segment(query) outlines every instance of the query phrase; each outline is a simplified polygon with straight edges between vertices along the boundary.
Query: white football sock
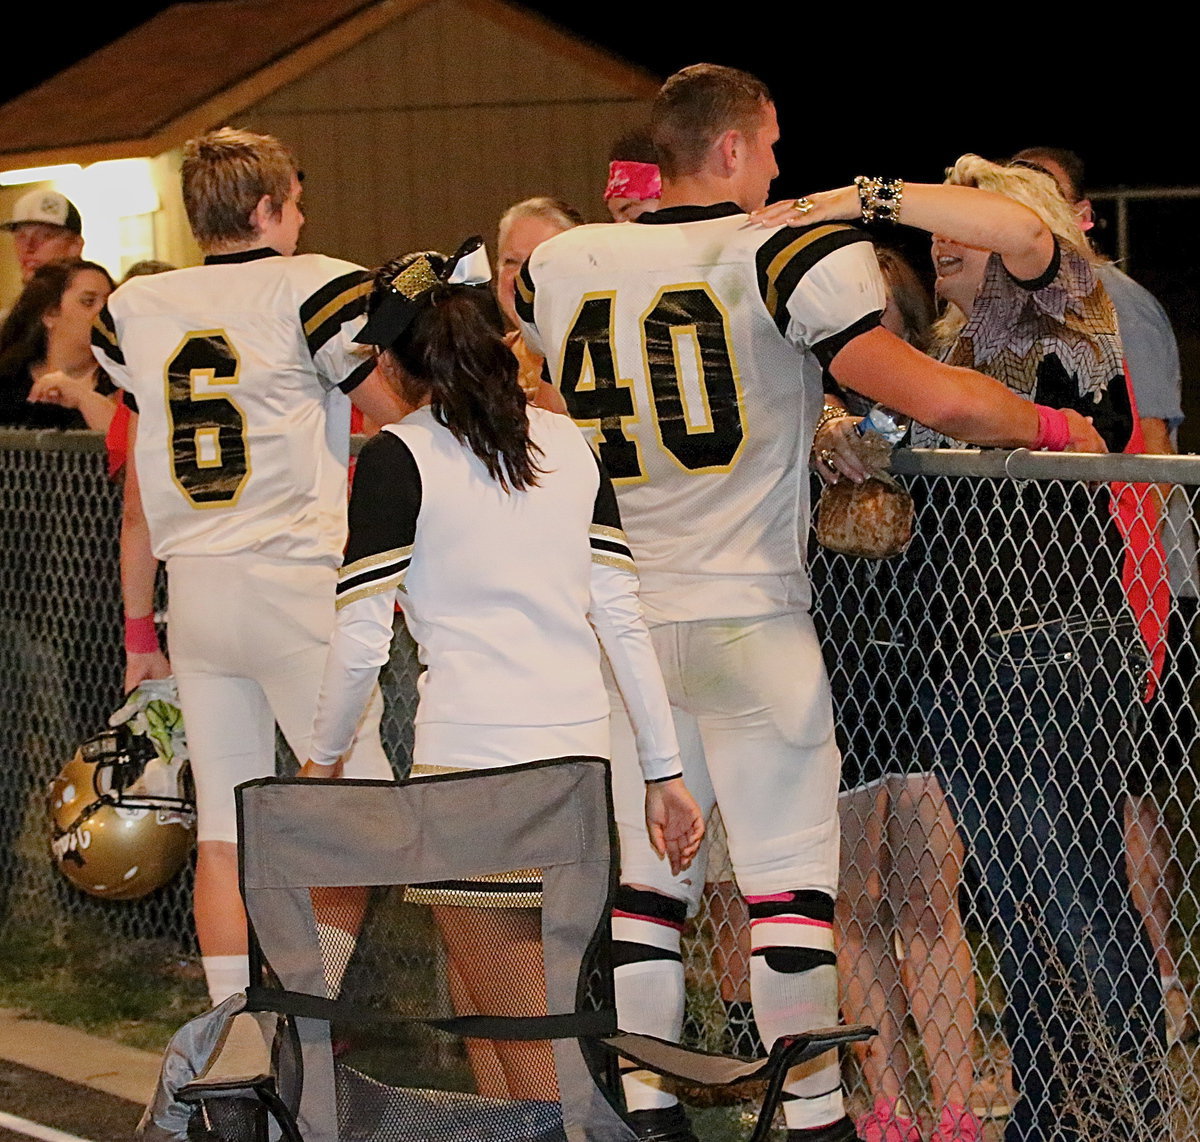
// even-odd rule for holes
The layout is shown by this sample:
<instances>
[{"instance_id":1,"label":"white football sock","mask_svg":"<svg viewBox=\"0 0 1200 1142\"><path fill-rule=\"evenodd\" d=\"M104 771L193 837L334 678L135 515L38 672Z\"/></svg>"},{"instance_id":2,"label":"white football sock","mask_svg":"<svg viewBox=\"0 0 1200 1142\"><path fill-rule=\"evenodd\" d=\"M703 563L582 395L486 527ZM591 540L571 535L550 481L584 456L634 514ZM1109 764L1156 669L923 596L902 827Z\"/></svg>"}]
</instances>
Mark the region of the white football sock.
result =
<instances>
[{"instance_id":1,"label":"white football sock","mask_svg":"<svg viewBox=\"0 0 1200 1142\"><path fill-rule=\"evenodd\" d=\"M232 995L246 989L249 983L249 956L242 955L202 956L201 961L205 975L211 1003L215 1007Z\"/></svg>"},{"instance_id":2,"label":"white football sock","mask_svg":"<svg viewBox=\"0 0 1200 1142\"><path fill-rule=\"evenodd\" d=\"M799 972L778 972L770 967L762 955L751 957L751 988L755 1018L763 1042L768 1048L782 1035L809 1029L832 1027L838 1022L836 967L821 965ZM785 1083L783 1108L788 1129L813 1129L836 1121L844 1115L838 1052L830 1051L808 1063L792 1068Z\"/></svg>"}]
</instances>

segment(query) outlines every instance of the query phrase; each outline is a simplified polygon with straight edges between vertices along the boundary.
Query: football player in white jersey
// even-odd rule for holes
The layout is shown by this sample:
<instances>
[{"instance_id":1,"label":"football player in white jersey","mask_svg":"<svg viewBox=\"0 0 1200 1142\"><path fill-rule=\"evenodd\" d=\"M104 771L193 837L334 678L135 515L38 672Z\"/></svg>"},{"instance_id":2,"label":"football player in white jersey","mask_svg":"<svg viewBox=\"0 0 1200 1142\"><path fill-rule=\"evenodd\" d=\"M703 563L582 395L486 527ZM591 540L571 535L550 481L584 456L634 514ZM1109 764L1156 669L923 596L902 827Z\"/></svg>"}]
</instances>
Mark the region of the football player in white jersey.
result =
<instances>
[{"instance_id":1,"label":"football player in white jersey","mask_svg":"<svg viewBox=\"0 0 1200 1142\"><path fill-rule=\"evenodd\" d=\"M651 126L664 177L660 209L626 226L581 226L539 246L518 278L517 308L530 344L541 348L577 422L591 431L616 487L625 528L641 573L642 597L674 709L688 786L706 810L719 801L735 874L751 915L751 990L756 1021L765 1044L784 1034L837 1023L832 925L838 858L836 799L839 763L827 680L809 614L810 592L804 562L809 516L808 454L822 403L822 374L926 423L954 425L953 436L987 445L1040 446L1042 412L982 375L936 363L881 327L885 290L867 234L846 224L762 228L746 216L763 205L777 170L773 150L779 135L774 105L760 80L732 69L701 64L671 76L655 100ZM697 874L671 875L653 858L633 810L636 791L620 781L633 767L614 764L614 793L621 835L622 882L615 913L618 1011L622 1028L677 1038L685 997L678 934L703 885ZM844 1111L836 1056L832 1053L788 1075L784 1107L790 1142L844 1142L856 1134ZM682 1142L693 1137L682 1110L649 1072L625 1076L625 1095L642 1138ZM1078 450L1105 450L1089 422L1071 411L1043 410L1070 434L1064 443ZM618 703L614 703L614 755L630 741Z\"/></svg>"},{"instance_id":2,"label":"football player in white jersey","mask_svg":"<svg viewBox=\"0 0 1200 1142\"><path fill-rule=\"evenodd\" d=\"M203 964L214 1004L247 985L246 928L238 888L233 788L240 782L274 773L274 729L276 721L299 758L307 758L311 718L333 622L336 579L345 541L350 401L381 424L397 419L403 407L353 338L363 323L370 276L358 266L319 255L294 256L303 220L296 160L277 139L225 128L187 143L181 181L190 225L205 255L204 265L131 280L96 320L93 342L99 360L133 404L121 545L127 657L126 688L174 670L187 726L198 809L198 853L194 907ZM361 734L346 775L392 778L376 732ZM170 665L159 650L152 612L156 562L167 561Z\"/></svg>"}]
</instances>

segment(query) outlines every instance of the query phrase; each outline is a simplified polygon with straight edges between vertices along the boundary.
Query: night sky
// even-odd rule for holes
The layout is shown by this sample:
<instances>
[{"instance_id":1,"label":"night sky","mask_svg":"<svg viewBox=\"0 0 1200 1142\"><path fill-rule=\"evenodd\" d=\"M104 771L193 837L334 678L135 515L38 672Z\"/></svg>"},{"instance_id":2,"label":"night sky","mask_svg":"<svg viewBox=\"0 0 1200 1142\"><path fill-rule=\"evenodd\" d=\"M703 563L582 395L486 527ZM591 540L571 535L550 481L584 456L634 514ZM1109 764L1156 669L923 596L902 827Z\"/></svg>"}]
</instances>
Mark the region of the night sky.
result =
<instances>
[{"instance_id":1,"label":"night sky","mask_svg":"<svg viewBox=\"0 0 1200 1142\"><path fill-rule=\"evenodd\" d=\"M1072 147L1087 159L1093 186L1200 184L1200 156L1195 125L1200 58L1172 25L1151 25L1156 13L1145 4L1121 29L1100 21L1081 4L1056 17L1051 6L960 5L942 10L894 4L762 3L725 5L701 20L691 16L687 4L550 1L530 6L564 26L661 76L700 59L742 67L761 75L777 96L782 132L780 192L793 194L843 182L860 172L895 174L914 180L935 180L957 155L971 149L994 159L1035 143ZM0 80L0 102L45 78L145 20L166 5L124 1L56 20L54 29L11 36Z\"/></svg>"}]
</instances>

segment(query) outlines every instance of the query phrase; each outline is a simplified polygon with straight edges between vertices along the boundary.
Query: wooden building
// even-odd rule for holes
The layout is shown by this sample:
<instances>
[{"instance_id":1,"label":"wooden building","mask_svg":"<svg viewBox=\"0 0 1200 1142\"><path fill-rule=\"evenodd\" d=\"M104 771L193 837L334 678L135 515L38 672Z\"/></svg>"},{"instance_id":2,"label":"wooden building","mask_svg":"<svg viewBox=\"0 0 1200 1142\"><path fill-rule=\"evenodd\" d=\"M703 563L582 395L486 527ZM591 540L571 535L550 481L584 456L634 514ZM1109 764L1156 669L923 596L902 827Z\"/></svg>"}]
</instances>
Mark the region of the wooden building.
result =
<instances>
[{"instance_id":1,"label":"wooden building","mask_svg":"<svg viewBox=\"0 0 1200 1142\"><path fill-rule=\"evenodd\" d=\"M295 149L305 173L306 229L302 246L372 265L410 248L450 248L470 233L483 233L493 242L497 218L510 203L535 194L558 195L600 220L608 146L617 135L644 120L657 79L504 0L210 0L174 5L123 37L0 108L0 173L77 163L79 168L49 172L84 214L86 252L118 275L137 257L154 257L185 265L199 259L188 233L178 189L179 148L189 136L224 123L277 134ZM15 263L0 250L0 298L11 299L19 289ZM0 185L0 220L10 218L14 200L36 183Z\"/></svg>"}]
</instances>

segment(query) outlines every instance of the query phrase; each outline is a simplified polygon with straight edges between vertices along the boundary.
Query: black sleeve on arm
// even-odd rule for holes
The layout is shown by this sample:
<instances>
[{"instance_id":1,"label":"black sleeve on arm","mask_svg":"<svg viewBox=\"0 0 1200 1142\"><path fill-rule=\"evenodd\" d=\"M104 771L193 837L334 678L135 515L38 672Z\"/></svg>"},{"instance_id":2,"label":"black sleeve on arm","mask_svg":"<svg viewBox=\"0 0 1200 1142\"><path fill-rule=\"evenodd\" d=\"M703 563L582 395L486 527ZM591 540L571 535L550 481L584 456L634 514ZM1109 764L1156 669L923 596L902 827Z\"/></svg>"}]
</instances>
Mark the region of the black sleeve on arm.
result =
<instances>
[{"instance_id":1,"label":"black sleeve on arm","mask_svg":"<svg viewBox=\"0 0 1200 1142\"><path fill-rule=\"evenodd\" d=\"M592 452L600 475L594 504L589 536L593 562L633 572L636 571L632 553L623 530L615 491L602 461Z\"/></svg>"},{"instance_id":2,"label":"black sleeve on arm","mask_svg":"<svg viewBox=\"0 0 1200 1142\"><path fill-rule=\"evenodd\" d=\"M883 311L875 311L865 315L843 330L827 338L812 346L812 351L822 366L823 370L828 370L832 361L843 348L858 336L880 326L882 322Z\"/></svg>"},{"instance_id":3,"label":"black sleeve on arm","mask_svg":"<svg viewBox=\"0 0 1200 1142\"><path fill-rule=\"evenodd\" d=\"M420 472L408 446L393 433L384 431L371 438L364 446L357 462L349 508L349 536L345 564L395 549L411 546L414 541L417 517L420 509L422 488Z\"/></svg>"},{"instance_id":4,"label":"black sleeve on arm","mask_svg":"<svg viewBox=\"0 0 1200 1142\"><path fill-rule=\"evenodd\" d=\"M593 451L593 456L599 472L599 480L593 512L592 524L618 529L622 527L618 504L614 487L603 463Z\"/></svg>"},{"instance_id":5,"label":"black sleeve on arm","mask_svg":"<svg viewBox=\"0 0 1200 1142\"><path fill-rule=\"evenodd\" d=\"M373 372L376 365L374 356L364 359L338 387L342 392L348 395L355 389Z\"/></svg>"},{"instance_id":6,"label":"black sleeve on arm","mask_svg":"<svg viewBox=\"0 0 1200 1142\"><path fill-rule=\"evenodd\" d=\"M1054 248L1050 263L1044 271L1034 279L1024 280L1015 277L1005 268L1005 272L1015 284L1025 290L1032 292L1043 289L1052 283L1058 275L1061 267L1062 255L1058 239L1054 238Z\"/></svg>"},{"instance_id":7,"label":"black sleeve on arm","mask_svg":"<svg viewBox=\"0 0 1200 1142\"><path fill-rule=\"evenodd\" d=\"M420 473L409 447L391 432L383 431L366 443L359 457L349 507L349 539L338 585L339 604L379 589L397 586L411 560L422 489Z\"/></svg>"}]
</instances>

